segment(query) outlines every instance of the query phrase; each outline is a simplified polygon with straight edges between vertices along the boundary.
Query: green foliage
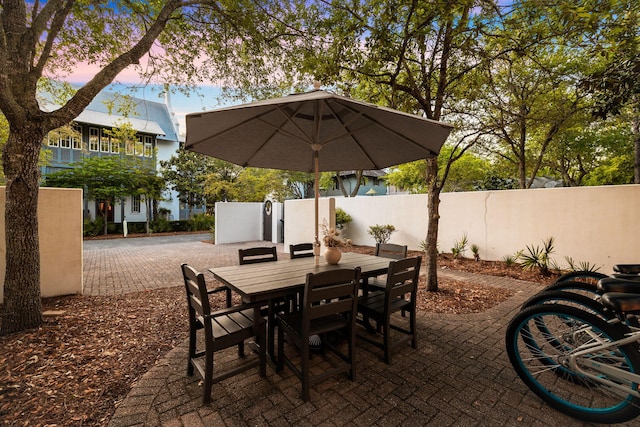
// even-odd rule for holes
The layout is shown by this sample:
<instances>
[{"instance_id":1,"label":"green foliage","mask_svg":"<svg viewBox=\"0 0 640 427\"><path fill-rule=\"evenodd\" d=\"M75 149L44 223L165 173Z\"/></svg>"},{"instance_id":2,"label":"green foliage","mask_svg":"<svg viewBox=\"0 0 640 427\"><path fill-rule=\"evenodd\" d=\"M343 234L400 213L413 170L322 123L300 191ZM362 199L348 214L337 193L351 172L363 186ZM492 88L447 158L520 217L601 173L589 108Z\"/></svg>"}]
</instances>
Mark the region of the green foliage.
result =
<instances>
[{"instance_id":1,"label":"green foliage","mask_svg":"<svg viewBox=\"0 0 640 427\"><path fill-rule=\"evenodd\" d=\"M376 224L375 226L370 226L368 230L368 234L372 236L377 243L383 244L388 242L392 233L396 231L395 227L389 224L385 225L380 225Z\"/></svg>"},{"instance_id":2,"label":"green foliage","mask_svg":"<svg viewBox=\"0 0 640 427\"><path fill-rule=\"evenodd\" d=\"M454 259L459 259L457 258L463 257L467 249L468 241L468 237L466 233L465 232L461 238L461 239L455 241L454 244L453 248L451 249Z\"/></svg>"},{"instance_id":3,"label":"green foliage","mask_svg":"<svg viewBox=\"0 0 640 427\"><path fill-rule=\"evenodd\" d=\"M99 235L103 233L104 227L104 221L103 217L98 217L93 221L85 220L83 224L83 236L94 237Z\"/></svg>"},{"instance_id":4,"label":"green foliage","mask_svg":"<svg viewBox=\"0 0 640 427\"><path fill-rule=\"evenodd\" d=\"M215 216L206 214L197 214L188 220L189 224L188 226L191 231L207 231L215 226Z\"/></svg>"},{"instance_id":5,"label":"green foliage","mask_svg":"<svg viewBox=\"0 0 640 427\"><path fill-rule=\"evenodd\" d=\"M352 221L352 217L341 208L339 207L335 209L335 213L336 229L341 230L346 227L346 225Z\"/></svg>"},{"instance_id":6,"label":"green foliage","mask_svg":"<svg viewBox=\"0 0 640 427\"><path fill-rule=\"evenodd\" d=\"M45 182L48 187L83 188L87 199L113 206L117 202L124 200L127 196L140 195L149 203L152 198L159 199L164 186L163 180L157 176L149 160L129 156L125 157L115 156L97 157L93 156L85 158L79 162L71 164L71 168L58 171L48 175ZM104 227L105 235L108 231L108 227ZM148 206L147 212L151 211Z\"/></svg>"},{"instance_id":7,"label":"green foliage","mask_svg":"<svg viewBox=\"0 0 640 427\"><path fill-rule=\"evenodd\" d=\"M479 248L480 247L476 244L472 244L470 247L471 250L476 261L480 261Z\"/></svg>"},{"instance_id":8,"label":"green foliage","mask_svg":"<svg viewBox=\"0 0 640 427\"><path fill-rule=\"evenodd\" d=\"M550 275L550 269L555 265L553 261L550 257L554 250L554 238L551 237L544 241L542 246L526 245L526 251L521 251L519 258L521 260L521 264L524 269L529 269L538 268L541 274L545 276Z\"/></svg>"},{"instance_id":9,"label":"green foliage","mask_svg":"<svg viewBox=\"0 0 640 427\"><path fill-rule=\"evenodd\" d=\"M569 271L574 272L582 271L587 272L595 272L599 270L599 267L589 262L579 261L581 262L576 262L570 257L566 256L565 259L569 267Z\"/></svg>"},{"instance_id":10,"label":"green foliage","mask_svg":"<svg viewBox=\"0 0 640 427\"><path fill-rule=\"evenodd\" d=\"M153 233L157 233L166 232L172 231L170 223L165 217L160 216L153 221L152 221L151 225L151 229Z\"/></svg>"},{"instance_id":11,"label":"green foliage","mask_svg":"<svg viewBox=\"0 0 640 427\"><path fill-rule=\"evenodd\" d=\"M520 255L520 253L518 253L514 255L505 255L502 259L502 260L506 265L510 267L516 264L518 259Z\"/></svg>"},{"instance_id":12,"label":"green foliage","mask_svg":"<svg viewBox=\"0 0 640 427\"><path fill-rule=\"evenodd\" d=\"M202 206L205 202L205 183L209 168L214 162L211 158L206 156L187 151L181 148L167 161L160 161L160 173L167 183L168 187L177 192L180 202L185 204L190 211L196 206Z\"/></svg>"}]
</instances>

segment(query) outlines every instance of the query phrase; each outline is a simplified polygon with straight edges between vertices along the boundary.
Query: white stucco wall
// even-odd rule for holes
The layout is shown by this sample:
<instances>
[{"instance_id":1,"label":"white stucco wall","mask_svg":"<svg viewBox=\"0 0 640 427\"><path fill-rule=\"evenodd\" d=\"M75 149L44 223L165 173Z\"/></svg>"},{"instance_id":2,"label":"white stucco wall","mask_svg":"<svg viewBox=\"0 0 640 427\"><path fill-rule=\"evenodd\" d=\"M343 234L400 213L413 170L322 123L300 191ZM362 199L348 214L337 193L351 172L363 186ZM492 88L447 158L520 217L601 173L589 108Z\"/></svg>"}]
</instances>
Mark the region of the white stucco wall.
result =
<instances>
[{"instance_id":1,"label":"white stucco wall","mask_svg":"<svg viewBox=\"0 0 640 427\"><path fill-rule=\"evenodd\" d=\"M215 204L215 240L216 244L262 240L263 238L263 215L262 211L263 207L263 203L219 202Z\"/></svg>"},{"instance_id":2,"label":"white stucco wall","mask_svg":"<svg viewBox=\"0 0 640 427\"><path fill-rule=\"evenodd\" d=\"M285 201L284 234L284 250L288 252L289 245L301 243L310 243L314 242L315 232L314 224L315 216L313 199L306 199L302 200L291 200ZM318 231L320 240L322 240L322 234L320 226L325 220L329 225L331 221L331 208L335 209L335 198L320 198L318 206L318 222L319 226Z\"/></svg>"},{"instance_id":3,"label":"white stucco wall","mask_svg":"<svg viewBox=\"0 0 640 427\"><path fill-rule=\"evenodd\" d=\"M640 185L612 186L453 193L441 193L438 246L441 251L449 252L455 242L467 233L469 244L479 245L481 259L499 260L528 246L541 246L548 237L555 238L555 253L551 256L562 266L566 266L565 257L570 257L576 262L587 262L598 265L603 273L611 272L612 264L640 262L640 242L637 223L640 216ZM393 195L334 199L336 206L344 209L353 219L346 233L358 245L373 245L375 240L366 232L371 225L393 224L397 230L391 237L392 243L405 244L411 249L419 249L427 230L427 195ZM313 240L313 199L285 201L285 244ZM328 199L320 198L320 218L328 217Z\"/></svg>"}]
</instances>

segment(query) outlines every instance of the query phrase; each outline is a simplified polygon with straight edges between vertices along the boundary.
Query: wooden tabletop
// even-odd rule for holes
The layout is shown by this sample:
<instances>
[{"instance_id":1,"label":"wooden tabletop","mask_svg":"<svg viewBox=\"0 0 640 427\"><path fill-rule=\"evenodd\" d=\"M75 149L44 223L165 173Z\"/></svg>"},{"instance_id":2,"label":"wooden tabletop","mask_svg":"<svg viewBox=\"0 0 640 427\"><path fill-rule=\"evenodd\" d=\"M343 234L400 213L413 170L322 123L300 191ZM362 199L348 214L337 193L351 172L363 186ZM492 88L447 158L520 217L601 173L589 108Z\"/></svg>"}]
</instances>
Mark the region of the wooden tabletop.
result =
<instances>
[{"instance_id":1,"label":"wooden tabletop","mask_svg":"<svg viewBox=\"0 0 640 427\"><path fill-rule=\"evenodd\" d=\"M386 273L391 260L386 258L348 252L343 254L338 265L328 265L322 256L317 267L313 257L305 258L280 260L276 262L270 262L222 267L216 267L208 269L216 279L228 286L242 297L244 302L250 303L264 301L281 296L289 295L301 290L305 283L307 273L316 273L341 268L351 268L360 267L363 277L380 275Z\"/></svg>"}]
</instances>

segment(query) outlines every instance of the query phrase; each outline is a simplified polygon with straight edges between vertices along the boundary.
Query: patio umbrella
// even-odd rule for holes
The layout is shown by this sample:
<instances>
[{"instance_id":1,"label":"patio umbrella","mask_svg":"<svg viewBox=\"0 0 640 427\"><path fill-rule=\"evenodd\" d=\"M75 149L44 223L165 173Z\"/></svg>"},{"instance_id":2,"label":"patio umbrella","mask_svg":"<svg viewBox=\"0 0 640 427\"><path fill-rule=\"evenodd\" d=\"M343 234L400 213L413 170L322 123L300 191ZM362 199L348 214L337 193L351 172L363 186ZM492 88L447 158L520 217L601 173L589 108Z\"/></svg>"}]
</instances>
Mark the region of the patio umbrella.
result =
<instances>
[{"instance_id":1,"label":"patio umbrella","mask_svg":"<svg viewBox=\"0 0 640 427\"><path fill-rule=\"evenodd\" d=\"M306 93L294 94L280 98L253 102L186 116L186 149L224 160L241 166L311 172L315 174L315 242L318 246L318 173L322 171L365 170L379 169L412 161L436 156L452 129L451 125L344 97L325 91L317 89Z\"/></svg>"}]
</instances>

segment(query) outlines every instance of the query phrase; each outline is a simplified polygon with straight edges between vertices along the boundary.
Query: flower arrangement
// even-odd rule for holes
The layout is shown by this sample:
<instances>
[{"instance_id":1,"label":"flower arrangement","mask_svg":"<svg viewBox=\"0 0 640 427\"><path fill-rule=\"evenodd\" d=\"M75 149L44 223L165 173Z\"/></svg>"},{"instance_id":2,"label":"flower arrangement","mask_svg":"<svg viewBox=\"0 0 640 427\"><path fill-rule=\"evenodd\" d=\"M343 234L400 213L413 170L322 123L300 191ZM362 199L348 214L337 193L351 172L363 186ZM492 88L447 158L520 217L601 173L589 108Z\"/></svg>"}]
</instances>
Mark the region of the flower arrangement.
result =
<instances>
[{"instance_id":1,"label":"flower arrangement","mask_svg":"<svg viewBox=\"0 0 640 427\"><path fill-rule=\"evenodd\" d=\"M325 219L321 225L323 237L323 242L326 247L349 247L353 242L349 239L345 239L340 236L340 231L329 227Z\"/></svg>"}]
</instances>

